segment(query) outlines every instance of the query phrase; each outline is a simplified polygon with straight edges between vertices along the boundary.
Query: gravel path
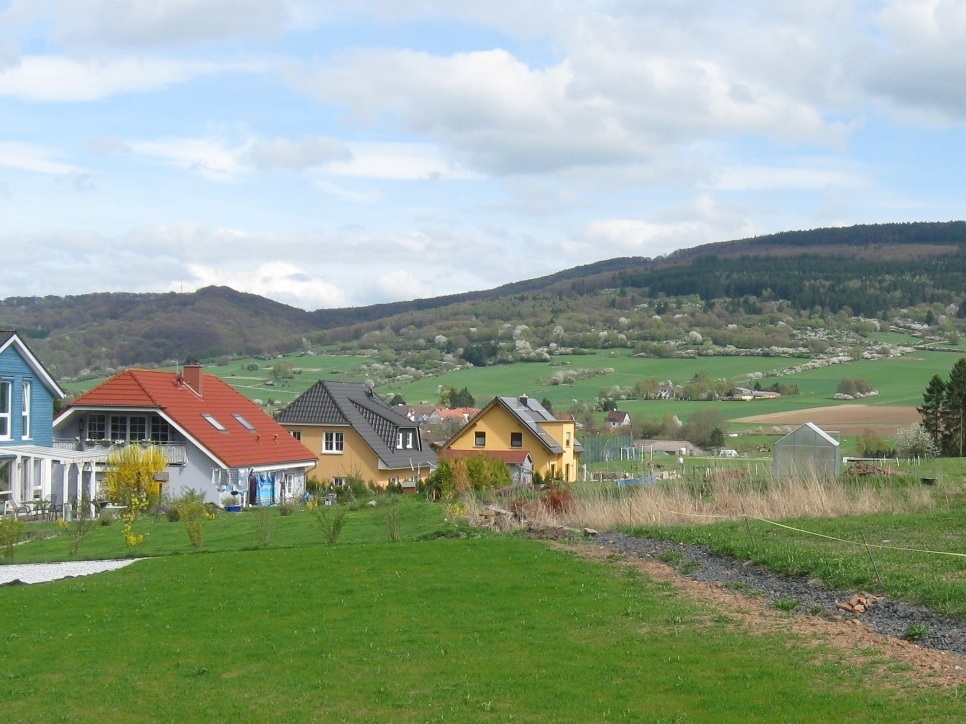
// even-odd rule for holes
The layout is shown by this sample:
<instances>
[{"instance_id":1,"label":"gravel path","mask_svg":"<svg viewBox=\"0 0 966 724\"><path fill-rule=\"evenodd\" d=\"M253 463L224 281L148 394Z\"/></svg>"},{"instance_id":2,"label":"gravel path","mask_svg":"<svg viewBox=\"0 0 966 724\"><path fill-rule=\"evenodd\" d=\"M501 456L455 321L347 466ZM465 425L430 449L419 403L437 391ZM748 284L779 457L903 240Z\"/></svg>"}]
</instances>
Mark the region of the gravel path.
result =
<instances>
[{"instance_id":1,"label":"gravel path","mask_svg":"<svg viewBox=\"0 0 966 724\"><path fill-rule=\"evenodd\" d=\"M684 545L668 541L632 537L618 533L600 533L595 540L597 544L631 556L656 559L663 554L674 552L680 554L682 560L694 561L693 565L679 566L679 574L700 582L721 584L732 590L772 603L790 599L800 602L796 612L804 614L817 612L819 606L824 613L858 618L880 634L904 639L911 624L923 624L928 632L916 642L921 646L966 655L966 620L938 614L928 609L883 597L863 615L850 614L837 609L836 604L847 601L857 591L844 591L827 588L805 578L793 578L775 574L760 566L719 555L704 546Z\"/></svg>"},{"instance_id":2,"label":"gravel path","mask_svg":"<svg viewBox=\"0 0 966 724\"><path fill-rule=\"evenodd\" d=\"M41 583L66 578L84 576L119 569L141 559L124 559L118 560L84 561L36 564L17 564L0 566L0 586L7 585Z\"/></svg>"}]
</instances>

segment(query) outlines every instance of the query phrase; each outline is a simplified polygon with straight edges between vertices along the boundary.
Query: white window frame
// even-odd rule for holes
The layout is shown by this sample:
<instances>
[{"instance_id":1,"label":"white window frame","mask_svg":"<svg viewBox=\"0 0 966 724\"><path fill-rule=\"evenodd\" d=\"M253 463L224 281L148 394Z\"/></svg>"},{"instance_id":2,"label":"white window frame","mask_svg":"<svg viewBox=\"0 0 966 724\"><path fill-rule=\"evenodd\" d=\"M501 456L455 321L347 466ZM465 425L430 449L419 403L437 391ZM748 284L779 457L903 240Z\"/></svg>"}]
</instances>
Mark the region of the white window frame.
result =
<instances>
[{"instance_id":1,"label":"white window frame","mask_svg":"<svg viewBox=\"0 0 966 724\"><path fill-rule=\"evenodd\" d=\"M102 440L107 438L108 430L108 415L101 413L89 413L85 425L88 440ZM94 437L91 433L91 420L96 418L98 420L98 424L100 428L100 437Z\"/></svg>"},{"instance_id":2,"label":"white window frame","mask_svg":"<svg viewBox=\"0 0 966 724\"><path fill-rule=\"evenodd\" d=\"M28 440L32 438L31 421L31 410L32 384L30 380L23 380L22 385L22 399L21 418L22 422L21 431L21 439Z\"/></svg>"},{"instance_id":3,"label":"white window frame","mask_svg":"<svg viewBox=\"0 0 966 724\"><path fill-rule=\"evenodd\" d=\"M415 449L416 431L411 428L400 428L397 433L397 450L411 449Z\"/></svg>"},{"instance_id":4,"label":"white window frame","mask_svg":"<svg viewBox=\"0 0 966 724\"><path fill-rule=\"evenodd\" d=\"M344 433L336 431L323 432L322 454L339 455L344 454Z\"/></svg>"},{"instance_id":5,"label":"white window frame","mask_svg":"<svg viewBox=\"0 0 966 724\"><path fill-rule=\"evenodd\" d=\"M13 390L11 380L0 380L0 440L12 440L12 396Z\"/></svg>"}]
</instances>

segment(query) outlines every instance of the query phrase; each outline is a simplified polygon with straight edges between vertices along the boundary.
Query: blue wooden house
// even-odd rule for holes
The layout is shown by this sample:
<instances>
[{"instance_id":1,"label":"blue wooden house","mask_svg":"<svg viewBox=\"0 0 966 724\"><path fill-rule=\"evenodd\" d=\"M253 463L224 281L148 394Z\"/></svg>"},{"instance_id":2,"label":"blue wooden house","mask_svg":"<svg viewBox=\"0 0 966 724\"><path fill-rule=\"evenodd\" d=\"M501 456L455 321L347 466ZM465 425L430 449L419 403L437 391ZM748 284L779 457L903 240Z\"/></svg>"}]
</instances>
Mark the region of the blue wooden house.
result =
<instances>
[{"instance_id":1,"label":"blue wooden house","mask_svg":"<svg viewBox=\"0 0 966 724\"><path fill-rule=\"evenodd\" d=\"M58 384L15 331L0 331L0 509L5 513L21 510L43 500L62 512L69 484L73 483L74 490L91 488L97 456L55 448L53 436L53 416L54 402L65 395Z\"/></svg>"}]
</instances>

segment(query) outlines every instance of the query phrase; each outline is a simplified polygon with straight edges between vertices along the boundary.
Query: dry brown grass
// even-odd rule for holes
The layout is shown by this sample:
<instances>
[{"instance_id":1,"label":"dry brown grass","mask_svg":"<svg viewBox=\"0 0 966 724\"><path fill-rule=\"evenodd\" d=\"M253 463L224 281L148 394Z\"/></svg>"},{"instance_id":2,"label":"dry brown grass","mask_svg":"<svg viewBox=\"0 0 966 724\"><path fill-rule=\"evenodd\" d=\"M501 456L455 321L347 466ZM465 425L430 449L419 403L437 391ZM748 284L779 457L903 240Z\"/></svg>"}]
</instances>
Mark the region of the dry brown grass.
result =
<instances>
[{"instance_id":1,"label":"dry brown grass","mask_svg":"<svg viewBox=\"0 0 966 724\"><path fill-rule=\"evenodd\" d=\"M923 510L935 505L935 493L932 489L888 484L858 486L835 480L829 481L810 478L801 480L778 480L756 485L740 480L729 480L713 483L686 483L678 480L671 484L651 485L628 489L617 498L611 489L583 487L576 493L570 509L554 513L535 503L526 505L526 516L529 522L540 525L576 527L586 526L601 530L624 526L708 523L723 520L738 520L745 516L773 520L801 517L828 517ZM470 519L484 506L478 502L470 502L469 507Z\"/></svg>"}]
</instances>

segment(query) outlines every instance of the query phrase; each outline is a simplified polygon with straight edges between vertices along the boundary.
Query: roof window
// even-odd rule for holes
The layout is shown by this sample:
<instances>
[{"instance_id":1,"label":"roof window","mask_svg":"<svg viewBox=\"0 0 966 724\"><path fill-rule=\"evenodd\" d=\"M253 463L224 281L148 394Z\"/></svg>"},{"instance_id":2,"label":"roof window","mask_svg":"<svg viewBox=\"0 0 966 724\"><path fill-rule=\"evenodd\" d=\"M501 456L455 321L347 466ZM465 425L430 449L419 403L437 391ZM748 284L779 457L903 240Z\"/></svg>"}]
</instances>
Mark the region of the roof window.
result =
<instances>
[{"instance_id":1,"label":"roof window","mask_svg":"<svg viewBox=\"0 0 966 724\"><path fill-rule=\"evenodd\" d=\"M227 432L227 430L219 421L214 418L211 414L203 413L202 417L217 430L220 432Z\"/></svg>"},{"instance_id":2,"label":"roof window","mask_svg":"<svg viewBox=\"0 0 966 724\"><path fill-rule=\"evenodd\" d=\"M242 415L237 413L233 413L233 417L246 429L251 432L255 432L256 430L254 426L245 419Z\"/></svg>"}]
</instances>

